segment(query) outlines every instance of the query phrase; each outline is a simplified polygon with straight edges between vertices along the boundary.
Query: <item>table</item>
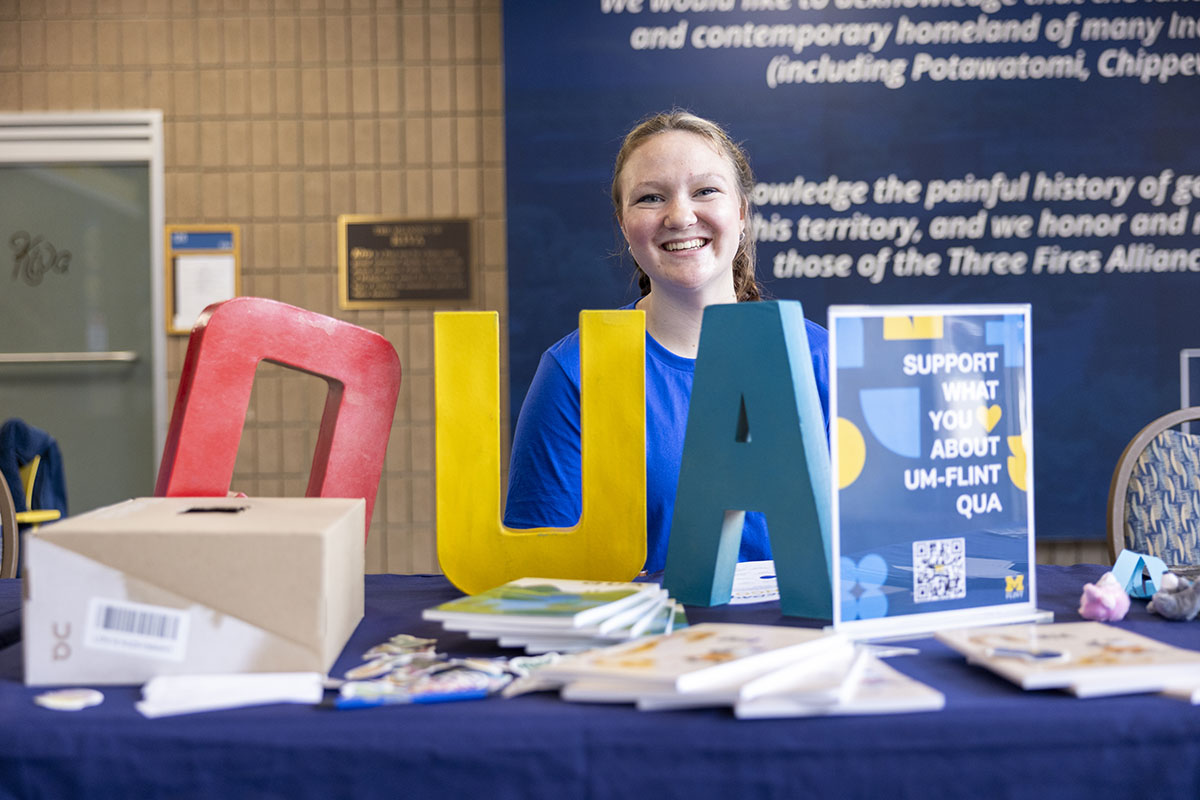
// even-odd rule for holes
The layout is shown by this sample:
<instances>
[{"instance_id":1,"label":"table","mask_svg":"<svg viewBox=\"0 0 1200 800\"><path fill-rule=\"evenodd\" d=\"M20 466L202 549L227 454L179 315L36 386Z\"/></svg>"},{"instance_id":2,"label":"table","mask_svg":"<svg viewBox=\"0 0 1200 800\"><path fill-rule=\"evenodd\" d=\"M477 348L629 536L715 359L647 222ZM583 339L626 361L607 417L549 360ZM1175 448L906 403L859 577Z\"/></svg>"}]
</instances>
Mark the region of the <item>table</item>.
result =
<instances>
[{"instance_id":1,"label":"table","mask_svg":"<svg viewBox=\"0 0 1200 800\"><path fill-rule=\"evenodd\" d=\"M352 710L280 705L149 720L134 711L137 688L106 688L104 704L78 713L46 711L30 701L39 690L22 686L20 642L0 648L0 797L175 798L546 798L550 800L629 798L920 798L1097 798L1131 796L1152 799L1200 797L1200 708L1157 695L1081 700L1054 692L1023 692L927 638L916 642L921 654L894 658L893 666L946 692L946 708L941 712L853 718L738 721L725 709L640 713L629 707L569 704L546 692L512 699ZM440 576L367 576L366 615L335 668L335 674L358 663L364 650L398 631L437 637L447 652L499 654L489 643L473 642L420 619L420 610L459 594ZM1104 567L1038 567L1039 606L1054 611L1059 621L1074 620L1082 583L1098 578ZM1200 650L1200 622L1168 622L1148 613L1142 600L1120 626ZM691 619L780 622L777 604L689 610ZM0 582L0 632L19 592Z\"/></svg>"}]
</instances>

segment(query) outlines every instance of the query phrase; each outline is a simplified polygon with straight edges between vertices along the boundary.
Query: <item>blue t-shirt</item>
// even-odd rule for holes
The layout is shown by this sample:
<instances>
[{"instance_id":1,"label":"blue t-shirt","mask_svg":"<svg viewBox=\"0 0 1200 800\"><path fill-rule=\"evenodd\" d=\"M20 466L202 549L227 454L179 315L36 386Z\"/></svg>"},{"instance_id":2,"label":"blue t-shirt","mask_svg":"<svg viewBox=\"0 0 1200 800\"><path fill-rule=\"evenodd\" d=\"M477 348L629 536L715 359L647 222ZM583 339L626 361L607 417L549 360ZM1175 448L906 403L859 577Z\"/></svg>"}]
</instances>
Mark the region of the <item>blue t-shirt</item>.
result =
<instances>
[{"instance_id":1,"label":"blue t-shirt","mask_svg":"<svg viewBox=\"0 0 1200 800\"><path fill-rule=\"evenodd\" d=\"M580 358L578 329L552 345L543 355L520 411L513 442L504 525L515 528L568 527L578 524L581 510ZM647 334L645 347L646 399L647 572L657 572L664 568L684 441L696 360L673 354ZM805 320L819 397L828 427L828 334L824 328ZM765 516L755 511L746 514L738 560L745 561L771 559Z\"/></svg>"}]
</instances>

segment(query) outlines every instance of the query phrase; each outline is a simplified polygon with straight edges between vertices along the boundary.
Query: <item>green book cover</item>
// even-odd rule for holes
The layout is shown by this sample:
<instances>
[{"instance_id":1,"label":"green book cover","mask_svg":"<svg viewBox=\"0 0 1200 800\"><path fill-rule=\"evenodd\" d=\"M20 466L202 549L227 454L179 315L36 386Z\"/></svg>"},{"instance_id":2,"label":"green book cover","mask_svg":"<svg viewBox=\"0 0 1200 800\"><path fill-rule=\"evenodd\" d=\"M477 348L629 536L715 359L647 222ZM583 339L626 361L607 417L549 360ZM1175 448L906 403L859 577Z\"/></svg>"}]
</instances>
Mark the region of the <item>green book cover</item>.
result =
<instances>
[{"instance_id":1,"label":"green book cover","mask_svg":"<svg viewBox=\"0 0 1200 800\"><path fill-rule=\"evenodd\" d=\"M480 627L487 628L488 620L519 619L525 624L543 624L549 627L578 627L591 624L608 617L660 590L656 583L633 583L535 578L521 578L489 590L441 604L424 612L424 618L437 621L478 623Z\"/></svg>"}]
</instances>

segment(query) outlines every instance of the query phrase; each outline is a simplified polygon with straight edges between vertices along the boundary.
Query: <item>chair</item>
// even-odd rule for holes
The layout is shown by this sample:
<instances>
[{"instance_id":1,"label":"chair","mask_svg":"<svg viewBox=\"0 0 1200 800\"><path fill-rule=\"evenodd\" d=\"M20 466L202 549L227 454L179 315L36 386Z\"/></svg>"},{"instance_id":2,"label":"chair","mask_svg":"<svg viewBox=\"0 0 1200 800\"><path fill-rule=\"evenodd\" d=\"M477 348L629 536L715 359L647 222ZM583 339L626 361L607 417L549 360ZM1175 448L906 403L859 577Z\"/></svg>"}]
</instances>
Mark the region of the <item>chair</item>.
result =
<instances>
[{"instance_id":1,"label":"chair","mask_svg":"<svg viewBox=\"0 0 1200 800\"><path fill-rule=\"evenodd\" d=\"M16 512L15 518L18 525L29 525L31 530L36 530L42 523L60 519L63 512L57 508L35 508L35 486L42 457L36 454L26 463L20 466L19 473L24 490L25 510Z\"/></svg>"},{"instance_id":2,"label":"chair","mask_svg":"<svg viewBox=\"0 0 1200 800\"><path fill-rule=\"evenodd\" d=\"M1184 433L1173 429L1179 424L1200 418L1200 407L1190 407L1163 415L1146 426L1131 440L1119 459L1111 482L1108 503L1108 541L1110 558L1114 561L1123 548L1161 558L1173 572L1190 577L1200 576L1200 435Z\"/></svg>"},{"instance_id":3,"label":"chair","mask_svg":"<svg viewBox=\"0 0 1200 800\"><path fill-rule=\"evenodd\" d=\"M156 496L225 496L229 492L258 361L265 360L324 378L329 386L306 493L307 497L365 498L368 532L400 387L400 363L394 347L381 335L349 323L265 298L241 297L208 306L196 322L190 338L155 489Z\"/></svg>"},{"instance_id":4,"label":"chair","mask_svg":"<svg viewBox=\"0 0 1200 800\"><path fill-rule=\"evenodd\" d=\"M0 472L0 537L0 578L12 578L17 576L17 568L19 553L19 537L14 502L7 482Z\"/></svg>"},{"instance_id":5,"label":"chair","mask_svg":"<svg viewBox=\"0 0 1200 800\"><path fill-rule=\"evenodd\" d=\"M4 492L0 499L5 511L12 510L12 524L6 524L6 514L0 514L0 525L5 526L0 534L3 538L3 549L0 553L0 577L14 577L20 572L19 551L19 533L34 529L43 523L58 519L67 514L67 494L62 459L57 443L50 434L18 418L10 418L0 425L0 476L4 481Z\"/></svg>"},{"instance_id":6,"label":"chair","mask_svg":"<svg viewBox=\"0 0 1200 800\"><path fill-rule=\"evenodd\" d=\"M0 471L0 565L0 578L17 577L19 570L20 535L23 525L29 530L35 530L43 523L59 519L63 512L58 508L44 509L34 509L34 487L42 457L36 455L19 469L21 484L24 488L24 510L19 512L7 481Z\"/></svg>"}]
</instances>

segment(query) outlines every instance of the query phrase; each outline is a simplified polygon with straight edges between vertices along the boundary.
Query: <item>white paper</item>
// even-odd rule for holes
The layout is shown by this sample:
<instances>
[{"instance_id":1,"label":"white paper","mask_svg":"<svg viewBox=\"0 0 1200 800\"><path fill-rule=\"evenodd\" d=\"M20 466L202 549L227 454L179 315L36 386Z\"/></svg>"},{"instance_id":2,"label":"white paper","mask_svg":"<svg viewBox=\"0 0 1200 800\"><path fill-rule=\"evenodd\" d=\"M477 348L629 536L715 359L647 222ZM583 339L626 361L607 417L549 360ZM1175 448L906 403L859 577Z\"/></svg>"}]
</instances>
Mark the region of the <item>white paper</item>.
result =
<instances>
[{"instance_id":1,"label":"white paper","mask_svg":"<svg viewBox=\"0 0 1200 800\"><path fill-rule=\"evenodd\" d=\"M202 311L210 304L230 299L235 296L235 260L232 254L216 255L177 255L174 260L174 285L175 303L173 327L180 330L189 330Z\"/></svg>"},{"instance_id":2,"label":"white paper","mask_svg":"<svg viewBox=\"0 0 1200 800\"><path fill-rule=\"evenodd\" d=\"M736 565L729 605L746 604L775 601L780 598L773 560L740 562Z\"/></svg>"},{"instance_id":3,"label":"white paper","mask_svg":"<svg viewBox=\"0 0 1200 800\"><path fill-rule=\"evenodd\" d=\"M137 710L148 718L284 702L314 704L322 700L324 691L323 676L318 673L251 673L247 674L189 675L157 676L143 686L143 700L135 705Z\"/></svg>"}]
</instances>

